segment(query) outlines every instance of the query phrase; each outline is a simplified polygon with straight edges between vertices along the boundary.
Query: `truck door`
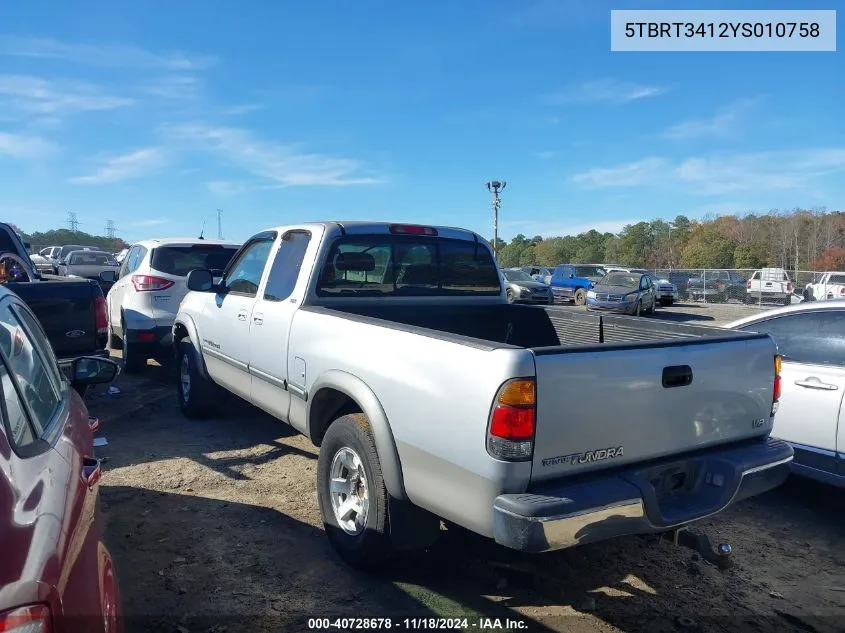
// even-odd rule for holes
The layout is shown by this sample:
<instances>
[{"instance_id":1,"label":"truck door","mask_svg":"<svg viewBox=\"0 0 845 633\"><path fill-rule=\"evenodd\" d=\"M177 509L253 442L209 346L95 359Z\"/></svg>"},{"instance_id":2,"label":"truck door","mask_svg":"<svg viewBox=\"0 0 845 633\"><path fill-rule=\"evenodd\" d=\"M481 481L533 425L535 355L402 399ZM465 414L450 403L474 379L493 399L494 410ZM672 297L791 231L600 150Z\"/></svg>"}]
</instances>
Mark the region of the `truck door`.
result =
<instances>
[{"instance_id":1,"label":"truck door","mask_svg":"<svg viewBox=\"0 0 845 633\"><path fill-rule=\"evenodd\" d=\"M214 381L246 399L250 399L251 387L249 368L249 336L251 317L266 263L276 237L275 232L266 232L255 236L246 243L234 258L225 272L217 294L209 298L204 307L201 327L199 332L200 344L207 368Z\"/></svg>"},{"instance_id":2,"label":"truck door","mask_svg":"<svg viewBox=\"0 0 845 633\"><path fill-rule=\"evenodd\" d=\"M251 317L249 345L250 349L251 401L277 418L288 421L292 394L304 402L306 370L305 359L289 358L289 335L294 313L301 303L306 292L310 272L322 234L322 228L286 227L277 243L266 280L256 299Z\"/></svg>"}]
</instances>

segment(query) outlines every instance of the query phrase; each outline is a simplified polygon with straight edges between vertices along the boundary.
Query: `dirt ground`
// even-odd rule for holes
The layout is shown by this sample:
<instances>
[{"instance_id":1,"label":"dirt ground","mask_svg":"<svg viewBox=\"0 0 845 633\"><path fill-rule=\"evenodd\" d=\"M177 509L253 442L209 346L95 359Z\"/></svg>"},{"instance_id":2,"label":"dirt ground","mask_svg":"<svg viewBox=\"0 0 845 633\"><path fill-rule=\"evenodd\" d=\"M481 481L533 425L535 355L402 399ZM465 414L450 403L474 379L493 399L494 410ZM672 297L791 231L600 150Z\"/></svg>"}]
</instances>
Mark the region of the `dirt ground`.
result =
<instances>
[{"instance_id":1,"label":"dirt ground","mask_svg":"<svg viewBox=\"0 0 845 633\"><path fill-rule=\"evenodd\" d=\"M244 403L231 403L215 419L199 422L183 419L176 404L174 369L151 363L143 377L118 377L119 394L93 393L88 401L92 414L99 415L108 445L96 450L108 458L101 493L109 547L116 561L127 631L215 632L319 630L307 619L337 616L349 618L393 618L393 629L443 628L402 618L465 617L471 630L498 630L480 617L510 619L511 629L594 633L612 631L801 631L806 633L842 631L845 606L845 497L836 489L794 478L778 490L745 502L695 527L716 541L731 543L737 565L723 574L690 550L635 537L543 555L523 556L454 527L444 531L439 543L427 551L406 555L375 575L352 571L337 559L322 532L315 490L316 451L307 440ZM677 308L713 316L718 308Z\"/></svg>"}]
</instances>

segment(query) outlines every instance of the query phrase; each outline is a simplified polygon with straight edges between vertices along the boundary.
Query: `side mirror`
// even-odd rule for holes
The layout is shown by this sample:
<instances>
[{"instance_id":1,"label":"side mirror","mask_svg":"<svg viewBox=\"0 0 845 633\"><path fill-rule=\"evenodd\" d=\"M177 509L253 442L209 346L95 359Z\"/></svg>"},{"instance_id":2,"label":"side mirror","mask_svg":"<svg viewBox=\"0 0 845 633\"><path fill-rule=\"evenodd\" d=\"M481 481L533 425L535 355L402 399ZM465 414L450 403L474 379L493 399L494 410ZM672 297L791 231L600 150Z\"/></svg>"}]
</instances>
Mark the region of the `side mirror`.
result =
<instances>
[{"instance_id":1,"label":"side mirror","mask_svg":"<svg viewBox=\"0 0 845 633\"><path fill-rule=\"evenodd\" d=\"M107 283L113 283L117 281L118 275L117 271L111 270L106 270L108 271L103 271L99 273L99 277L100 281Z\"/></svg>"},{"instance_id":2,"label":"side mirror","mask_svg":"<svg viewBox=\"0 0 845 633\"><path fill-rule=\"evenodd\" d=\"M202 269L194 269L189 272L187 276L187 286L189 290L200 292L208 292L212 290L214 286L212 273L208 270Z\"/></svg>"},{"instance_id":3,"label":"side mirror","mask_svg":"<svg viewBox=\"0 0 845 633\"><path fill-rule=\"evenodd\" d=\"M101 384L111 382L118 375L119 367L117 363L108 359L97 357L80 357L75 359L72 364L71 375L71 382L76 385L86 385Z\"/></svg>"},{"instance_id":4,"label":"side mirror","mask_svg":"<svg viewBox=\"0 0 845 633\"><path fill-rule=\"evenodd\" d=\"M574 274L570 273L569 276L570 279L573 279L574 278Z\"/></svg>"}]
</instances>

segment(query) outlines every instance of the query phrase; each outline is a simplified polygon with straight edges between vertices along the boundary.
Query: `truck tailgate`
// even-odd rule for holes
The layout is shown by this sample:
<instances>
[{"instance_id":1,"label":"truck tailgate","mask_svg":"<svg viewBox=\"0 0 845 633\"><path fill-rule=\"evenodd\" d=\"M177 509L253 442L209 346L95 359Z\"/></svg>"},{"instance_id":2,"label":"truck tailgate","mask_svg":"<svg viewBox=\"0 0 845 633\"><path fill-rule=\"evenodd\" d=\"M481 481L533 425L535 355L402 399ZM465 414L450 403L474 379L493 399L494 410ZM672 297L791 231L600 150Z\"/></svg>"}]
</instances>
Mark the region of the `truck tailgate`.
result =
<instances>
[{"instance_id":1,"label":"truck tailgate","mask_svg":"<svg viewBox=\"0 0 845 633\"><path fill-rule=\"evenodd\" d=\"M679 339L641 344L605 345L536 350L537 398L537 421L532 473L533 482L665 456L765 434L771 430L775 345L767 335L745 335L727 339L718 337Z\"/></svg>"}]
</instances>

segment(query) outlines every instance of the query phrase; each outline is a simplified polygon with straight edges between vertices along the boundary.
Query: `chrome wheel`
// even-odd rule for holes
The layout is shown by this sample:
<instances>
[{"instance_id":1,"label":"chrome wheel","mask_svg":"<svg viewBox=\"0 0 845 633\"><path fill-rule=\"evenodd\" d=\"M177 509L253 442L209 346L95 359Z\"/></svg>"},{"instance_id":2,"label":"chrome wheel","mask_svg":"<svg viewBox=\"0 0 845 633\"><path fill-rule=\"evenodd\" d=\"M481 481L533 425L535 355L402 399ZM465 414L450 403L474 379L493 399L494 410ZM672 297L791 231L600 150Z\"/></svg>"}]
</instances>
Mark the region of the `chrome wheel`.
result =
<instances>
[{"instance_id":1,"label":"chrome wheel","mask_svg":"<svg viewBox=\"0 0 845 633\"><path fill-rule=\"evenodd\" d=\"M369 506L369 497L367 480L362 461L356 452L348 447L342 447L333 457L330 469L329 491L332 509L339 526L347 533L354 536L362 532L366 525Z\"/></svg>"},{"instance_id":2,"label":"chrome wheel","mask_svg":"<svg viewBox=\"0 0 845 633\"><path fill-rule=\"evenodd\" d=\"M180 365L180 378L181 394L184 402L189 403L191 386L190 363L187 354L183 354Z\"/></svg>"}]
</instances>

